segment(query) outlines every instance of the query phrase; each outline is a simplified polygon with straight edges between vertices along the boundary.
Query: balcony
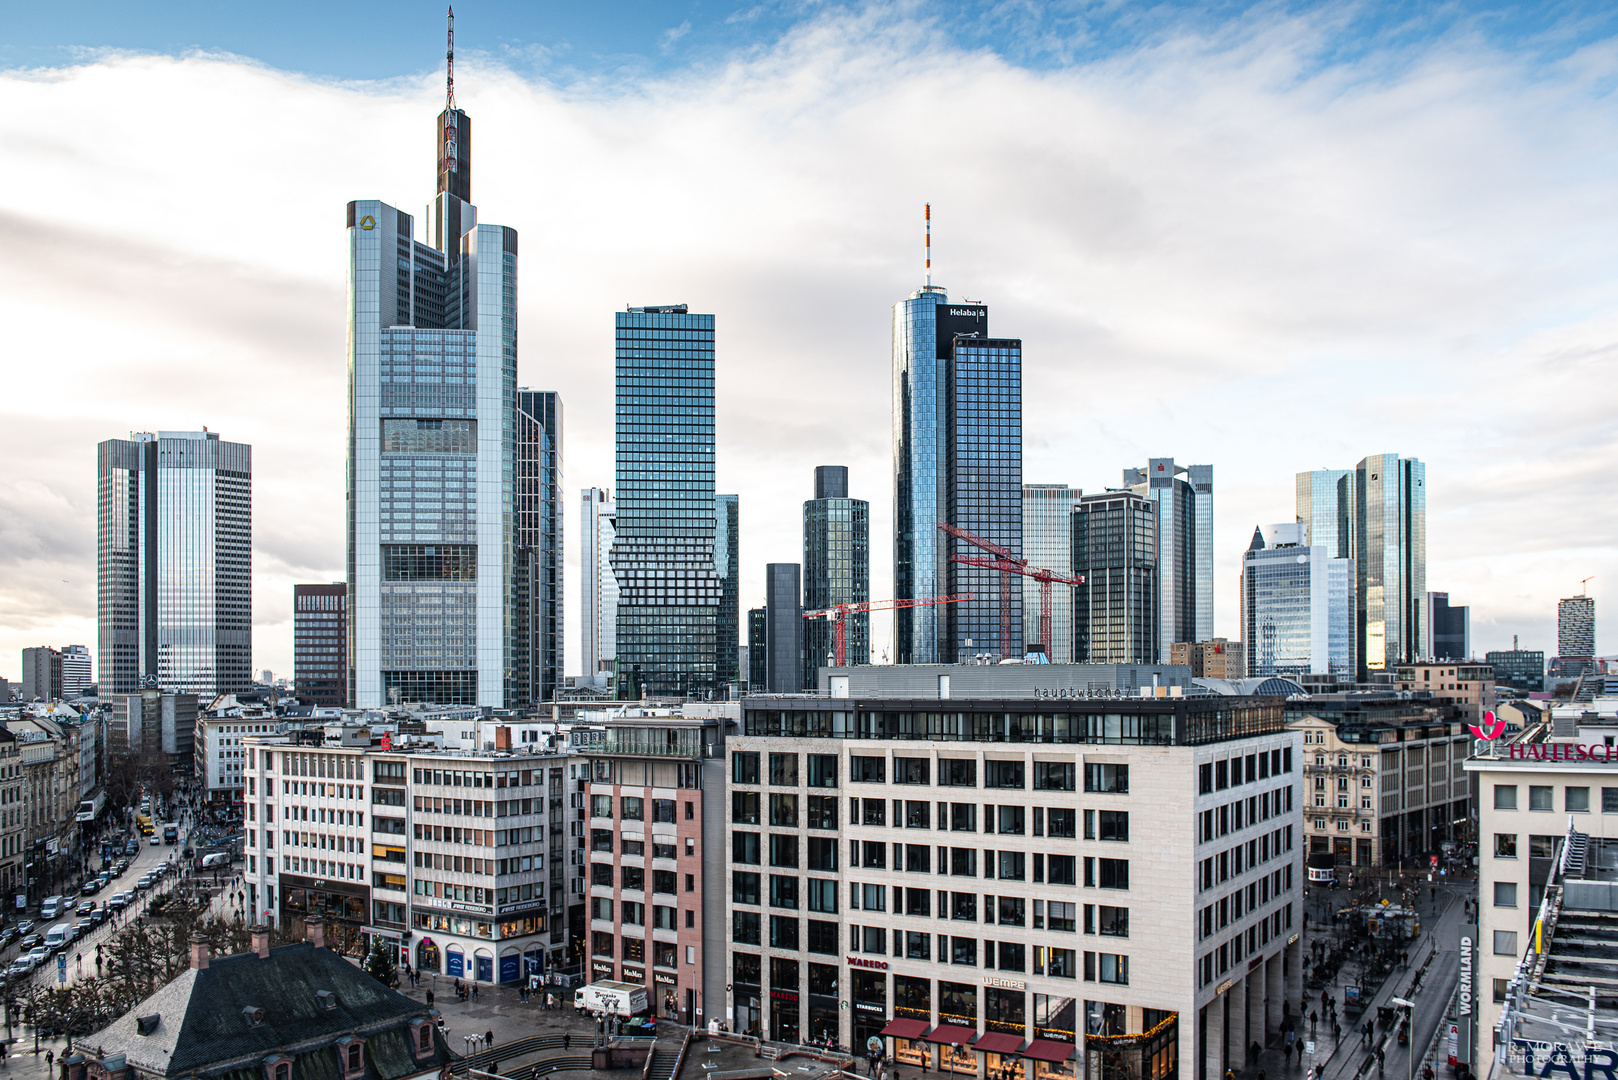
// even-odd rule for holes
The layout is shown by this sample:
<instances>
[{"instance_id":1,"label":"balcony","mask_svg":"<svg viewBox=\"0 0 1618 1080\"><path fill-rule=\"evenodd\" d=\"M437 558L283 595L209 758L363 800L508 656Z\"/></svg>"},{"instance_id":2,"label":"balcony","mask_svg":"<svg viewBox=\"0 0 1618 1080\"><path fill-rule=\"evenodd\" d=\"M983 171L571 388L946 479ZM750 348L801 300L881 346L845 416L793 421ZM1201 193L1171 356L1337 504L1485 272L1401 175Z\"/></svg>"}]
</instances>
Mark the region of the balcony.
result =
<instances>
[{"instance_id":1,"label":"balcony","mask_svg":"<svg viewBox=\"0 0 1618 1080\"><path fill-rule=\"evenodd\" d=\"M712 756L713 746L703 741L703 730L699 728L657 728L623 727L608 729L600 749L601 753L612 755L664 757L687 759L704 759Z\"/></svg>"}]
</instances>

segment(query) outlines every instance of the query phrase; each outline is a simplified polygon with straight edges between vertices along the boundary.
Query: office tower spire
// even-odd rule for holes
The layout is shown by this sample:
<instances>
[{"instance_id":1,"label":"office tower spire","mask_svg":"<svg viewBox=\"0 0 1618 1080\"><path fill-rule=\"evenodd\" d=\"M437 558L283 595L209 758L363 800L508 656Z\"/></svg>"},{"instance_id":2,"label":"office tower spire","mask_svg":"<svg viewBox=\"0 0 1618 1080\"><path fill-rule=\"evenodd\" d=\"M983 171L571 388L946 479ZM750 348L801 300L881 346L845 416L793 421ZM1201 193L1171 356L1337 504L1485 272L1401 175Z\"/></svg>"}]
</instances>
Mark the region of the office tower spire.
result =
<instances>
[{"instance_id":1,"label":"office tower spire","mask_svg":"<svg viewBox=\"0 0 1618 1080\"><path fill-rule=\"evenodd\" d=\"M930 203L926 203L924 207L925 234L924 251L925 270L924 281L924 286L931 286L931 240L930 217Z\"/></svg>"},{"instance_id":2,"label":"office tower spire","mask_svg":"<svg viewBox=\"0 0 1618 1080\"><path fill-rule=\"evenodd\" d=\"M452 112L456 110L453 67L454 63L454 23L453 6L448 7L447 24L446 81L446 112Z\"/></svg>"}]
</instances>

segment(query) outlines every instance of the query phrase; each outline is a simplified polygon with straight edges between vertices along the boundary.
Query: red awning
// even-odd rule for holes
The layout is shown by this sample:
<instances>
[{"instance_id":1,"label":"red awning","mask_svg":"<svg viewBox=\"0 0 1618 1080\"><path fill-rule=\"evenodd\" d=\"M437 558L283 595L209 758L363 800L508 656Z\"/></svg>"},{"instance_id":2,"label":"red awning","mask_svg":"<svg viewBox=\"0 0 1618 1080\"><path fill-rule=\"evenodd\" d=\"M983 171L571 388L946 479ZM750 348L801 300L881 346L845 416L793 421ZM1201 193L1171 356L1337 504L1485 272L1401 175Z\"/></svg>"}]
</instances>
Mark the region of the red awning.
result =
<instances>
[{"instance_id":1,"label":"red awning","mask_svg":"<svg viewBox=\"0 0 1618 1080\"><path fill-rule=\"evenodd\" d=\"M926 1036L926 1040L938 1044L948 1045L952 1044L971 1045L977 1037L977 1033L974 1029L960 1026L941 1024Z\"/></svg>"},{"instance_id":2,"label":"red awning","mask_svg":"<svg viewBox=\"0 0 1618 1080\"><path fill-rule=\"evenodd\" d=\"M988 1032L979 1037L973 1048L982 1051L1003 1054L1017 1054L1023 1042L1020 1037L1002 1033Z\"/></svg>"},{"instance_id":3,"label":"red awning","mask_svg":"<svg viewBox=\"0 0 1618 1080\"><path fill-rule=\"evenodd\" d=\"M1035 1038L1023 1052L1024 1057L1051 1062L1063 1062L1072 1057L1075 1050L1074 1044L1059 1041Z\"/></svg>"},{"instance_id":4,"label":"red awning","mask_svg":"<svg viewBox=\"0 0 1618 1080\"><path fill-rule=\"evenodd\" d=\"M879 1033L884 1036L892 1036L909 1039L922 1039L930 1026L927 1022L919 1020L903 1018L892 1019Z\"/></svg>"}]
</instances>

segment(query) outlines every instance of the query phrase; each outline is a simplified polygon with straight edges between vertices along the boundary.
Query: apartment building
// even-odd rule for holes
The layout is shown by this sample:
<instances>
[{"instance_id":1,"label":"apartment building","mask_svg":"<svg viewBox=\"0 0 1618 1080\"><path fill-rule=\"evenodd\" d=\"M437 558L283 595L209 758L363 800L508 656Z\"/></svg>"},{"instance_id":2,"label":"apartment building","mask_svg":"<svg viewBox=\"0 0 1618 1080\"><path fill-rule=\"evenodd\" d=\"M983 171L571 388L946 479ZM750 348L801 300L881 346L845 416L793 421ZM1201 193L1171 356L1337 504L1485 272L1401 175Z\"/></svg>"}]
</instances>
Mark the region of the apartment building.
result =
<instances>
[{"instance_id":1,"label":"apartment building","mask_svg":"<svg viewBox=\"0 0 1618 1080\"><path fill-rule=\"evenodd\" d=\"M721 1013L727 979L725 921L724 707L714 716L634 716L608 721L599 743L578 747L581 759L577 811L588 831L588 951L585 974L591 981L614 980L644 984L656 1015L696 1026ZM694 705L691 712L714 710Z\"/></svg>"},{"instance_id":2,"label":"apartment building","mask_svg":"<svg viewBox=\"0 0 1618 1080\"><path fill-rule=\"evenodd\" d=\"M1464 723L1450 719L1451 710L1390 701L1391 709L1355 714L1358 723L1343 723L1331 716L1306 715L1288 725L1301 734L1304 833L1308 854L1332 853L1336 865L1359 867L1389 866L1439 850L1443 843L1470 839L1470 782L1462 767L1471 747ZM1288 702L1288 710L1309 708L1306 702Z\"/></svg>"},{"instance_id":3,"label":"apartment building","mask_svg":"<svg viewBox=\"0 0 1618 1080\"><path fill-rule=\"evenodd\" d=\"M1453 661L1400 664L1395 672L1397 690L1428 694L1431 703L1452 706L1457 720L1465 724L1481 724L1483 712L1494 708L1496 701L1496 678L1493 666L1486 663L1457 663Z\"/></svg>"},{"instance_id":4,"label":"apartment building","mask_svg":"<svg viewBox=\"0 0 1618 1080\"><path fill-rule=\"evenodd\" d=\"M1001 676L979 692L959 679L947 698L886 694L875 684L847 697L745 698L741 734L726 741L730 826L727 915L732 961L724 1016L734 1029L773 1040L861 1047L876 1036L904 1066L1031 1080L1124 1068L1130 1076L1165 1077L1184 1067L1200 1080L1249 1065L1247 1048L1277 1032L1299 993L1302 861L1296 762L1300 737L1287 729L1277 697L1053 696L1041 684L1063 665L995 668ZM913 687L917 670L892 668L896 686Z\"/></svg>"},{"instance_id":5,"label":"apartment building","mask_svg":"<svg viewBox=\"0 0 1618 1080\"><path fill-rule=\"evenodd\" d=\"M199 717L195 723L195 740L194 755L197 781L203 800L212 805L240 804L244 798L246 752L243 739L250 734L272 734L277 730L278 722L273 716Z\"/></svg>"},{"instance_id":6,"label":"apartment building","mask_svg":"<svg viewBox=\"0 0 1618 1080\"><path fill-rule=\"evenodd\" d=\"M248 905L276 924L291 925L317 915L325 921L327 944L348 955L364 955L372 937L398 942L401 962L421 972L486 983L512 983L562 964L567 947L563 911L567 889L561 807L567 759L563 755L520 752L469 753L372 734L364 727L245 737Z\"/></svg>"}]
</instances>

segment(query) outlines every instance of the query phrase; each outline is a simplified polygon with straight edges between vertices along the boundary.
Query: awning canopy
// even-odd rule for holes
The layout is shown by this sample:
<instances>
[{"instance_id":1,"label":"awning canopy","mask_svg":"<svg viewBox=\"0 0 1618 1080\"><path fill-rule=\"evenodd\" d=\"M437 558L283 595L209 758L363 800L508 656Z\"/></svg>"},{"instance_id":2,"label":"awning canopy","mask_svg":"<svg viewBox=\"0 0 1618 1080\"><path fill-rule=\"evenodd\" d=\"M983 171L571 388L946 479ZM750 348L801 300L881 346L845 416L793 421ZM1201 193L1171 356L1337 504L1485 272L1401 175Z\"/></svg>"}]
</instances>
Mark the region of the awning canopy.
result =
<instances>
[{"instance_id":1,"label":"awning canopy","mask_svg":"<svg viewBox=\"0 0 1618 1080\"><path fill-rule=\"evenodd\" d=\"M971 1045L978 1036L974 1029L960 1026L941 1024L926 1036L927 1041L947 1045L952 1044Z\"/></svg>"},{"instance_id":2,"label":"awning canopy","mask_svg":"<svg viewBox=\"0 0 1618 1080\"><path fill-rule=\"evenodd\" d=\"M994 1032L987 1032L979 1037L974 1045L974 1049L987 1052L1003 1054L1014 1054L1018 1053L1023 1041L1017 1036Z\"/></svg>"},{"instance_id":3,"label":"awning canopy","mask_svg":"<svg viewBox=\"0 0 1618 1080\"><path fill-rule=\"evenodd\" d=\"M924 1037L929 1027L928 1023L920 1020L904 1018L897 1018L892 1020L881 1030L880 1035L911 1039L919 1039Z\"/></svg>"},{"instance_id":4,"label":"awning canopy","mask_svg":"<svg viewBox=\"0 0 1618 1080\"><path fill-rule=\"evenodd\" d=\"M1072 1057L1075 1050L1074 1044L1054 1040L1034 1039L1023 1052L1024 1057L1051 1062L1063 1062Z\"/></svg>"}]
</instances>

